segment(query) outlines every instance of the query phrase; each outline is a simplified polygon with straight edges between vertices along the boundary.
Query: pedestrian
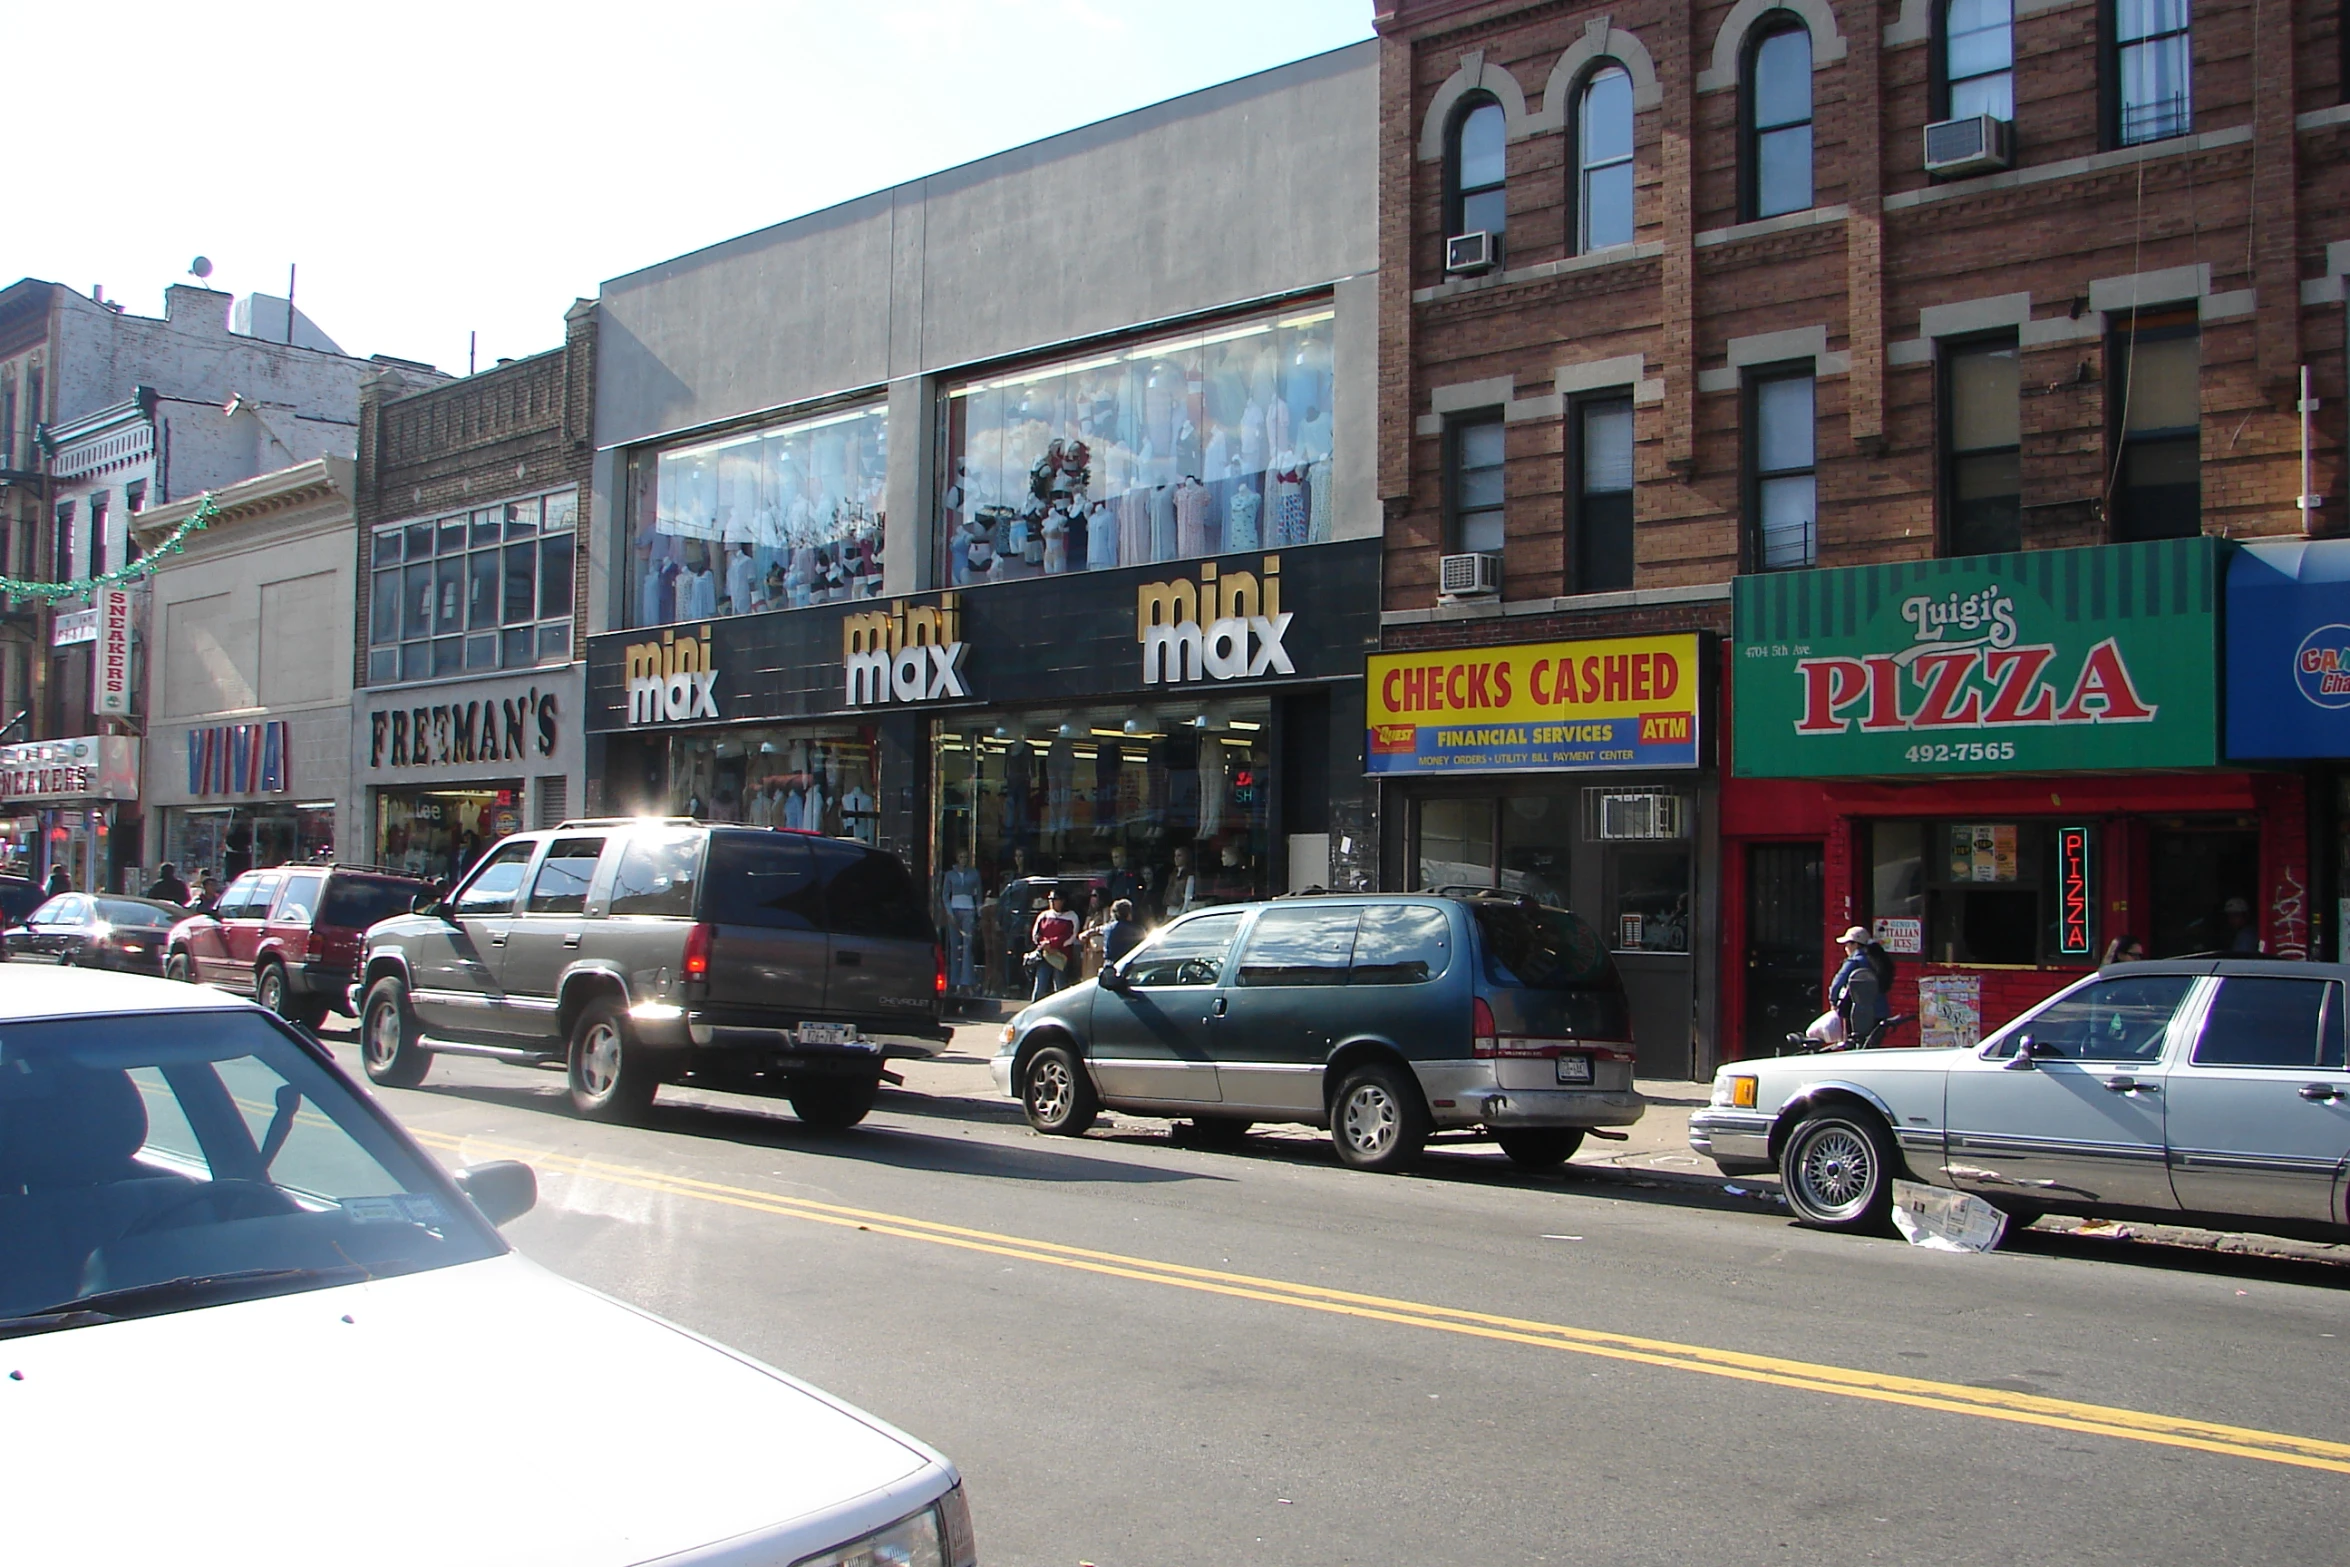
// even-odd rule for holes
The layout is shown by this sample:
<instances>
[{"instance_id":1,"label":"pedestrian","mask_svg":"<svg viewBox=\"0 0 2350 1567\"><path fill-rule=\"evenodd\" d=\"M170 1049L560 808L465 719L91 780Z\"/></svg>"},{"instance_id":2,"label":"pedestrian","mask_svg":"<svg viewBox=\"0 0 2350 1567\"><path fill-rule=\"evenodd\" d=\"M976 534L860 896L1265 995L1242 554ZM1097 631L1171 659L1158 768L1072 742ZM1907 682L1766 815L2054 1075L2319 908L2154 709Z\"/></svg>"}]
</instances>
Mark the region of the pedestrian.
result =
<instances>
[{"instance_id":1,"label":"pedestrian","mask_svg":"<svg viewBox=\"0 0 2350 1567\"><path fill-rule=\"evenodd\" d=\"M1104 934L1110 921L1109 898L1102 888L1094 888L1092 892L1079 938L1079 979L1095 978L1104 963Z\"/></svg>"},{"instance_id":2,"label":"pedestrian","mask_svg":"<svg viewBox=\"0 0 2350 1567\"><path fill-rule=\"evenodd\" d=\"M53 866L45 885L45 894L51 897L60 896L73 890L72 876L64 865L60 863Z\"/></svg>"},{"instance_id":3,"label":"pedestrian","mask_svg":"<svg viewBox=\"0 0 2350 1567\"><path fill-rule=\"evenodd\" d=\"M222 890L221 880L214 872L207 870L201 874L194 911L209 914L217 908Z\"/></svg>"},{"instance_id":4,"label":"pedestrian","mask_svg":"<svg viewBox=\"0 0 2350 1567\"><path fill-rule=\"evenodd\" d=\"M2103 965L2144 961L2147 955L2142 942L2134 936L2124 933L2113 938L2105 951L2102 961Z\"/></svg>"},{"instance_id":5,"label":"pedestrian","mask_svg":"<svg viewBox=\"0 0 2350 1567\"><path fill-rule=\"evenodd\" d=\"M1047 906L1035 917L1030 934L1035 966L1032 999L1040 1000L1054 993L1070 980L1076 959L1075 944L1078 933L1077 917L1067 909L1067 898L1056 885L1049 894Z\"/></svg>"},{"instance_id":6,"label":"pedestrian","mask_svg":"<svg viewBox=\"0 0 2350 1567\"><path fill-rule=\"evenodd\" d=\"M146 888L145 897L185 907L189 904L191 895L188 884L178 875L174 862L163 862L154 881Z\"/></svg>"},{"instance_id":7,"label":"pedestrian","mask_svg":"<svg viewBox=\"0 0 2350 1567\"><path fill-rule=\"evenodd\" d=\"M1885 995L1891 960L1860 926L1854 925L1838 938L1847 956L1830 985L1829 998L1836 1011L1844 1018L1848 1038L1864 1048L1869 1042L1871 1033L1886 1017Z\"/></svg>"},{"instance_id":8,"label":"pedestrian","mask_svg":"<svg viewBox=\"0 0 2350 1567\"><path fill-rule=\"evenodd\" d=\"M2251 921L2249 904L2243 897L2229 897L2222 906L2228 932L2225 950L2232 954L2257 955L2263 950L2257 929Z\"/></svg>"},{"instance_id":9,"label":"pedestrian","mask_svg":"<svg viewBox=\"0 0 2350 1567\"><path fill-rule=\"evenodd\" d=\"M1130 899L1119 898L1110 905L1110 923L1103 928L1103 962L1105 967L1114 966L1141 943L1147 933L1144 926L1136 919L1134 904Z\"/></svg>"}]
</instances>

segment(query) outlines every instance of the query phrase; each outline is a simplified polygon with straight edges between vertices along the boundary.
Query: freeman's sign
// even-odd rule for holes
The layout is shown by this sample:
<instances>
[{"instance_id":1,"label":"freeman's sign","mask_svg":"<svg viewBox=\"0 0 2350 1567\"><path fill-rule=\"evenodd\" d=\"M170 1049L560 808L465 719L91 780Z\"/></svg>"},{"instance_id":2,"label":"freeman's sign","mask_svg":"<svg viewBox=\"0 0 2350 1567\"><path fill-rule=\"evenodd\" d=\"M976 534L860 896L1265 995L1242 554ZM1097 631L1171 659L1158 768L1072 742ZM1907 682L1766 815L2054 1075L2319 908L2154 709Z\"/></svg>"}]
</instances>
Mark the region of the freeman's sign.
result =
<instances>
[{"instance_id":1,"label":"freeman's sign","mask_svg":"<svg viewBox=\"0 0 2350 1567\"><path fill-rule=\"evenodd\" d=\"M552 756L557 746L559 709L556 694L534 687L517 697L382 709L370 713L370 766L374 768L442 766L523 760L531 755Z\"/></svg>"},{"instance_id":2,"label":"freeman's sign","mask_svg":"<svg viewBox=\"0 0 2350 1567\"><path fill-rule=\"evenodd\" d=\"M1865 776L1905 773L1992 773L2211 765L2216 759L2216 541L2194 539L1738 578L1733 770L1740 776Z\"/></svg>"}]
</instances>

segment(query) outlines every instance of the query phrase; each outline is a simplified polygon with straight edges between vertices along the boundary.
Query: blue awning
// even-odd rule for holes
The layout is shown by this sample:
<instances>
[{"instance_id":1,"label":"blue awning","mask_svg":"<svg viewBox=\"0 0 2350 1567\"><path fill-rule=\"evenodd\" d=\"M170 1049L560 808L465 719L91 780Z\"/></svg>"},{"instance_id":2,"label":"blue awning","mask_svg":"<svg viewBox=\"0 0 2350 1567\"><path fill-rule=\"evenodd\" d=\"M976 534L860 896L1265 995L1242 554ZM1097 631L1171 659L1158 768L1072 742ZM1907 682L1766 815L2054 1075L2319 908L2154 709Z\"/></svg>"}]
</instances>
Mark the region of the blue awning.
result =
<instances>
[{"instance_id":1,"label":"blue awning","mask_svg":"<svg viewBox=\"0 0 2350 1567\"><path fill-rule=\"evenodd\" d=\"M2231 761L2350 757L2350 540L2288 541L2250 543L2234 552L2228 571L2225 602L2226 752Z\"/></svg>"}]
</instances>

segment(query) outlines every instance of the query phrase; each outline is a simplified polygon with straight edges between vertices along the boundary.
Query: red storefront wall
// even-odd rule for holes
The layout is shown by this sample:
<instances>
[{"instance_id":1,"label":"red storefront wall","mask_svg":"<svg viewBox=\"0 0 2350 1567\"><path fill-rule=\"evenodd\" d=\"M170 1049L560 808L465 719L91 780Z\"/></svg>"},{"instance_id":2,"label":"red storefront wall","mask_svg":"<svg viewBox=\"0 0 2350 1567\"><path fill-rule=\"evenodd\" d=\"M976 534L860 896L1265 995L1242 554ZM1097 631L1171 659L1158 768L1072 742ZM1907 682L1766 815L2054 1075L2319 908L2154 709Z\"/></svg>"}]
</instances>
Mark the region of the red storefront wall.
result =
<instances>
[{"instance_id":1,"label":"red storefront wall","mask_svg":"<svg viewBox=\"0 0 2350 1567\"><path fill-rule=\"evenodd\" d=\"M2117 933L2145 934L2148 820L2166 817L2255 816L2259 821L2261 906L2258 915L2264 952L2283 958L2306 958L2310 939L2308 812L2304 779L2296 774L2245 773L2045 776L2009 779L1881 780L1754 780L1734 777L1729 753L1728 691L1723 695L1719 977L1724 1060L1772 1053L1778 1040L1745 1038L1748 922L1747 850L1756 844L1814 841L1823 847L1823 987L1842 958L1833 938L1867 914L1866 824L1882 818L2033 819L2100 826L2099 912L2093 938L2098 952ZM1944 965L1897 958L1892 1011L1915 1016L1918 978L1925 974L1964 973L1980 976L1982 1029L1986 1034L2089 971L2094 964L2005 967ZM1914 1023L1895 1033L1892 1044L1917 1044Z\"/></svg>"}]
</instances>

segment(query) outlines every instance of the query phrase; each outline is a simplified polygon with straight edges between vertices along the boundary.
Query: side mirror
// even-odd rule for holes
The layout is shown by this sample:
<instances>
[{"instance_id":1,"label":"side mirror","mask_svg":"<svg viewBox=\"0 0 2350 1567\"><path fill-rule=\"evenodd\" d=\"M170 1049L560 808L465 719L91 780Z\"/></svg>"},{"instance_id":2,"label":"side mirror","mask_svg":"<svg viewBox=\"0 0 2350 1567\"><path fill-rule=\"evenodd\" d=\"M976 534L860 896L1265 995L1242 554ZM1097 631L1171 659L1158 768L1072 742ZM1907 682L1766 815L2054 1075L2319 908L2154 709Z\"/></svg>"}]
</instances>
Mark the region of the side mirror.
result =
<instances>
[{"instance_id":1,"label":"side mirror","mask_svg":"<svg viewBox=\"0 0 2350 1567\"><path fill-rule=\"evenodd\" d=\"M537 1194L535 1174L531 1167L518 1161L502 1160L462 1168L452 1177L459 1189L494 1226L501 1226L529 1212L535 1205Z\"/></svg>"},{"instance_id":2,"label":"side mirror","mask_svg":"<svg viewBox=\"0 0 2350 1567\"><path fill-rule=\"evenodd\" d=\"M2053 1048L2040 1045L2030 1034L2019 1036L2014 1054L2003 1064L2003 1070L2018 1071L2037 1070L2035 1056L2055 1054Z\"/></svg>"},{"instance_id":3,"label":"side mirror","mask_svg":"<svg viewBox=\"0 0 2350 1567\"><path fill-rule=\"evenodd\" d=\"M1120 967L1113 965L1106 965L1097 973L1097 983L1100 988L1116 993L1124 993L1132 989L1131 983Z\"/></svg>"},{"instance_id":4,"label":"side mirror","mask_svg":"<svg viewBox=\"0 0 2350 1567\"><path fill-rule=\"evenodd\" d=\"M411 901L411 912L430 914L438 907L439 900L430 889L417 891Z\"/></svg>"}]
</instances>

